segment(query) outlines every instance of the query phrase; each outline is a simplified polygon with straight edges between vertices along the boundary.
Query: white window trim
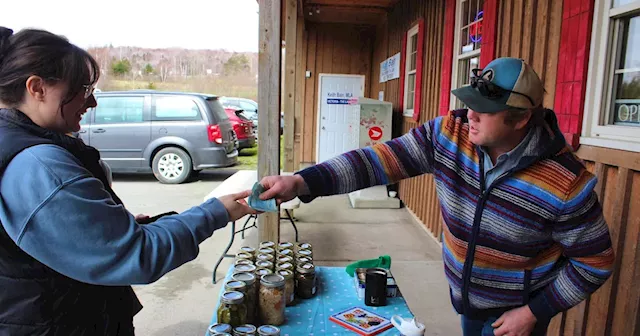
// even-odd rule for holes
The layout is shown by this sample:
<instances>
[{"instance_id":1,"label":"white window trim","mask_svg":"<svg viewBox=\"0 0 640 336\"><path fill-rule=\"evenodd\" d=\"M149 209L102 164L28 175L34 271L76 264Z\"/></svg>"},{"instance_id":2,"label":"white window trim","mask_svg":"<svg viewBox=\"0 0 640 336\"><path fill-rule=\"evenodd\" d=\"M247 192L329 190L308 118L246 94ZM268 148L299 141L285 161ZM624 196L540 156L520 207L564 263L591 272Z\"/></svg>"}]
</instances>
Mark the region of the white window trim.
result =
<instances>
[{"instance_id":1,"label":"white window trim","mask_svg":"<svg viewBox=\"0 0 640 336\"><path fill-rule=\"evenodd\" d=\"M459 64L461 60L468 59L480 56L481 49L474 50L470 52L462 53L460 51L460 32L462 28L463 15L462 8L463 2L469 1L471 0L456 0L456 6L454 38L454 46L451 84L451 88L454 89L458 87L458 78ZM457 98L450 92L450 109L452 110L456 108Z\"/></svg>"},{"instance_id":2,"label":"white window trim","mask_svg":"<svg viewBox=\"0 0 640 336\"><path fill-rule=\"evenodd\" d=\"M582 133L580 140L581 144L612 148L631 151L640 152L640 127L612 125L603 125L602 121L604 116L609 108L613 77L608 75L614 71L615 64L611 61L612 51L617 37L610 35L615 33L611 20L629 13L629 11L640 10L640 0L611 10L612 0L596 0L595 4L590 55L589 61Z\"/></svg>"},{"instance_id":3,"label":"white window trim","mask_svg":"<svg viewBox=\"0 0 640 336\"><path fill-rule=\"evenodd\" d=\"M414 109L409 109L407 108L408 104L409 82L409 74L417 74L414 77L414 85L416 85L415 79L417 79L417 75L418 63L420 60L416 59L416 70L409 71L410 64L411 44L411 38L415 35L419 35L419 25L418 23L407 32L407 43L405 51L405 69L403 70L405 74L404 79L405 79L404 88L404 95L403 99L404 103L403 107L403 116L408 117L414 117ZM416 104L415 99L415 92L419 89L414 86L414 95L413 97L414 101L413 105L415 109ZM418 49L421 46L417 46Z\"/></svg>"}]
</instances>

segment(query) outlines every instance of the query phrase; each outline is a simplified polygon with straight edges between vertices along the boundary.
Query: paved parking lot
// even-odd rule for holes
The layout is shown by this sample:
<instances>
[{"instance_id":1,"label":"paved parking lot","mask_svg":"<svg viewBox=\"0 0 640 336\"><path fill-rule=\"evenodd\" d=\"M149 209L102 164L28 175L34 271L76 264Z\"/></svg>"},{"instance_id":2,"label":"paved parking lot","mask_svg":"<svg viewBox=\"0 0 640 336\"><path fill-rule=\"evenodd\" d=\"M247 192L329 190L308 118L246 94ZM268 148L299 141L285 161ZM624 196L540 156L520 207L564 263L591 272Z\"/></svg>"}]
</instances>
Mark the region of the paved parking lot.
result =
<instances>
[{"instance_id":1,"label":"paved parking lot","mask_svg":"<svg viewBox=\"0 0 640 336\"><path fill-rule=\"evenodd\" d=\"M144 308L135 318L136 335L153 336L190 335L204 335L216 303L219 287L212 284L211 271L217 259L224 248L229 235L228 228L214 232L213 236L200 245L200 255L194 260L172 271L153 284L133 286ZM146 214L151 216L168 211L183 211L202 202L203 197L233 173L233 171L204 171L193 181L179 185L165 185L158 183L152 175L114 175L114 188L132 214Z\"/></svg>"}]
</instances>

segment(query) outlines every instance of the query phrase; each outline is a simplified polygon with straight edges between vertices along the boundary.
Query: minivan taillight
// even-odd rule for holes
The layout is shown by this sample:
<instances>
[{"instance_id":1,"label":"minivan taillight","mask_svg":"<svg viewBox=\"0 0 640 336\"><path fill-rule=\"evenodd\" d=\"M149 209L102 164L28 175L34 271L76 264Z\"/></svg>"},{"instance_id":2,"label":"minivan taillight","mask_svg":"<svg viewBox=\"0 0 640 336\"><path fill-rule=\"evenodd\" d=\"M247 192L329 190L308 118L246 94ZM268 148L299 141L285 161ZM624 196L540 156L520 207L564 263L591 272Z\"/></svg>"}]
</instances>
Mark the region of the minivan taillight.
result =
<instances>
[{"instance_id":1,"label":"minivan taillight","mask_svg":"<svg viewBox=\"0 0 640 336\"><path fill-rule=\"evenodd\" d=\"M218 144L222 144L223 143L222 134L219 125L209 125L208 128L208 137L210 142L214 142Z\"/></svg>"}]
</instances>

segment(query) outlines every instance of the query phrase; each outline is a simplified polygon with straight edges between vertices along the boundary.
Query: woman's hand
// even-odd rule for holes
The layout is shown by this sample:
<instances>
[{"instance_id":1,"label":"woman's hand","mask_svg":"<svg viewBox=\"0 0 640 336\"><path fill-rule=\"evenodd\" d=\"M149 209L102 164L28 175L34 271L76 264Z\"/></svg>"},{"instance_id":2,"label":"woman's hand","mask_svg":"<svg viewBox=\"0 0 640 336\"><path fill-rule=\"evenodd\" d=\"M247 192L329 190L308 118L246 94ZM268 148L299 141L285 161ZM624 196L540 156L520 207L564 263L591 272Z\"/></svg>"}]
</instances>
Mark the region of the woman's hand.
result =
<instances>
[{"instance_id":1,"label":"woman's hand","mask_svg":"<svg viewBox=\"0 0 640 336\"><path fill-rule=\"evenodd\" d=\"M230 221L235 221L247 215L252 214L258 214L258 212L252 208L248 206L245 199L251 194L251 190L247 190L242 192L223 196L218 198L222 202L228 213Z\"/></svg>"}]
</instances>

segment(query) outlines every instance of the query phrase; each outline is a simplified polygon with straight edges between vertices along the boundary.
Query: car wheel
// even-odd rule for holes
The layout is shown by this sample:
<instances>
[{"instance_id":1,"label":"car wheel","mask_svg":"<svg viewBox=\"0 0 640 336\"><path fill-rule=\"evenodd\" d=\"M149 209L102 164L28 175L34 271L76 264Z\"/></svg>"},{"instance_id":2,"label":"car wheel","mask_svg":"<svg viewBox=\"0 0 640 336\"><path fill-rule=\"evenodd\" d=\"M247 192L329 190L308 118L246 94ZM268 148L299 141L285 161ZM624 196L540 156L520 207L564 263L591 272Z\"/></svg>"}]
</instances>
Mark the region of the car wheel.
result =
<instances>
[{"instance_id":1,"label":"car wheel","mask_svg":"<svg viewBox=\"0 0 640 336\"><path fill-rule=\"evenodd\" d=\"M164 184L178 184L182 183L188 179L192 171L192 164L190 156L187 153L180 149L175 147L169 147L161 150L153 157L152 167L154 175L158 181Z\"/></svg>"}]
</instances>

